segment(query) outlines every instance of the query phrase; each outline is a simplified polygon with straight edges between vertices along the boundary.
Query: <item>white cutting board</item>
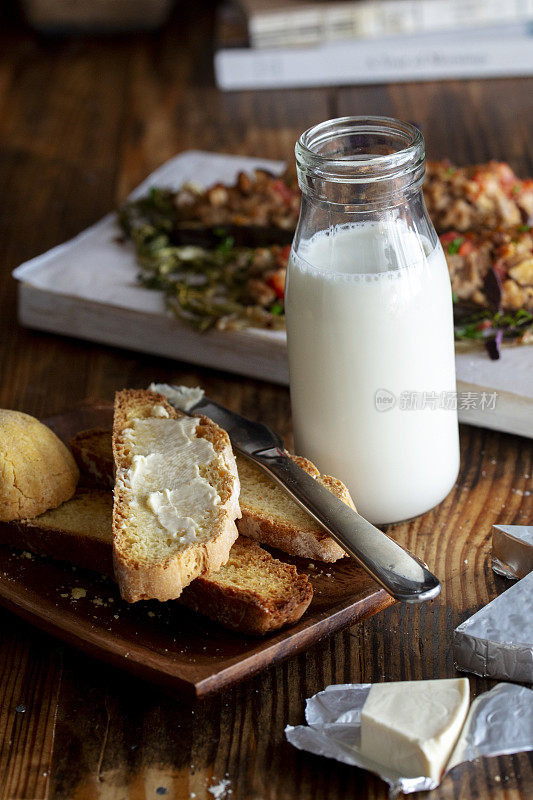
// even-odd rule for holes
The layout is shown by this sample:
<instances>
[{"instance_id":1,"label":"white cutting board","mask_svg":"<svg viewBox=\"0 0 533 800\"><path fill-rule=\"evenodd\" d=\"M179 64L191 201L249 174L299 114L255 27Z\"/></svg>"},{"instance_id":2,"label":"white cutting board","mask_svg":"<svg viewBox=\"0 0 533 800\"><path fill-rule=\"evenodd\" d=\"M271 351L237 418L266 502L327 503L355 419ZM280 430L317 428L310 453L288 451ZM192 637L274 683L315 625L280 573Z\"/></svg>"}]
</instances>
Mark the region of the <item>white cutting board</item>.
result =
<instances>
[{"instance_id":1,"label":"white cutting board","mask_svg":"<svg viewBox=\"0 0 533 800\"><path fill-rule=\"evenodd\" d=\"M132 246L117 242L120 232L114 214L109 214L98 223L71 240L19 266L13 274L18 281L18 314L21 325L181 360L288 385L285 332L254 329L199 334L165 311L162 294L136 285L137 266ZM533 437L533 347L505 347L501 360L492 362L482 348L456 353L457 392L472 392L476 397L467 401L459 395L459 418L464 422ZM280 172L284 165L279 162L194 151L188 151L172 159L157 170L132 193L132 199L141 195L151 186L178 187L185 181L194 181L207 186L218 181L233 181L238 171L261 167Z\"/></svg>"}]
</instances>

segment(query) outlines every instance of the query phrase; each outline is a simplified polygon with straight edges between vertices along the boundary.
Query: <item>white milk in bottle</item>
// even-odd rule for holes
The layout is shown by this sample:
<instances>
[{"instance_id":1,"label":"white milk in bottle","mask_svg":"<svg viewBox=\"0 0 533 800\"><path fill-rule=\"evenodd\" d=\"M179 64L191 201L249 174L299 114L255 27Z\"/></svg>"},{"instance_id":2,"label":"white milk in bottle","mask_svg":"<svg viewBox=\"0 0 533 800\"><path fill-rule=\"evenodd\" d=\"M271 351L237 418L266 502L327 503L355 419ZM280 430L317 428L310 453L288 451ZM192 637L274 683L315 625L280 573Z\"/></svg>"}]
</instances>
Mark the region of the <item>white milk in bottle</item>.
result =
<instances>
[{"instance_id":1,"label":"white milk in bottle","mask_svg":"<svg viewBox=\"0 0 533 800\"><path fill-rule=\"evenodd\" d=\"M313 130L302 136L297 146L297 159L304 198L301 217L288 269L286 305L292 408L296 451L312 460L322 471L340 477L348 486L360 513L374 523L389 523L421 514L441 501L451 489L458 473L459 453L456 405L451 287L444 254L425 211L419 187L423 173L423 140L416 128L391 120L362 120L354 118L326 123L316 128L329 131L334 142L337 122L354 129L352 135L342 134L336 146L344 152L313 161ZM380 128L378 154L360 152L371 147L375 128ZM413 151L402 160L401 170L394 159L405 146ZM359 152L352 163L346 151L355 142ZM382 153L389 127L392 153ZM373 127L366 137L360 135L360 129Z\"/></svg>"}]
</instances>

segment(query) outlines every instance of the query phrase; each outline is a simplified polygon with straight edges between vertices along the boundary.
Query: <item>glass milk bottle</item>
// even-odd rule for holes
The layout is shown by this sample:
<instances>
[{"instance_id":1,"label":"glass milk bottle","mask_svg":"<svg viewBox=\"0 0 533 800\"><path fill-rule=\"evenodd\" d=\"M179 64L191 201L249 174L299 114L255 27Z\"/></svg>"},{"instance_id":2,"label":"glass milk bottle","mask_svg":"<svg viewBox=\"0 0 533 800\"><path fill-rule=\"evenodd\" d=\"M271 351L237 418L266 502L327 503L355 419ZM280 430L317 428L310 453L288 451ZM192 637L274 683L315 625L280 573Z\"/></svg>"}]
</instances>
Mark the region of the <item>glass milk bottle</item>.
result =
<instances>
[{"instance_id":1,"label":"glass milk bottle","mask_svg":"<svg viewBox=\"0 0 533 800\"><path fill-rule=\"evenodd\" d=\"M305 132L296 143L296 160L303 202L288 268L286 306L291 395L296 451L312 460L322 472L340 477L348 486L360 513L374 523L391 523L419 515L439 503L451 489L457 477L459 461L451 287L445 257L425 207L421 189L425 171L425 149L422 134L412 125L389 118L346 117L322 123Z\"/></svg>"}]
</instances>

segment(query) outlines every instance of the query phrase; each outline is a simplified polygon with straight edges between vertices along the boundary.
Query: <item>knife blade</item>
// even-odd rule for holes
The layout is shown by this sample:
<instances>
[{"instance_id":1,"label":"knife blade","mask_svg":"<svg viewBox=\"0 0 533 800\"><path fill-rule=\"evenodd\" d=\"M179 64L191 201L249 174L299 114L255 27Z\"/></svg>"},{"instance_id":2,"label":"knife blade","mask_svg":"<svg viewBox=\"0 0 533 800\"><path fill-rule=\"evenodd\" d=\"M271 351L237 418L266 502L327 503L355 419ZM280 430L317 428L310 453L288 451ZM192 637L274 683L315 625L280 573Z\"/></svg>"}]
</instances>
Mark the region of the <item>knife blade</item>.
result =
<instances>
[{"instance_id":1,"label":"knife blade","mask_svg":"<svg viewBox=\"0 0 533 800\"><path fill-rule=\"evenodd\" d=\"M190 415L201 414L214 421L227 432L233 447L260 467L274 480L354 559L390 594L399 601L410 603L420 603L434 598L439 594L441 587L440 583L423 562L377 528L335 496L295 463L285 452L281 437L264 424L249 419L228 409L205 396L185 408L177 404L175 399L178 387L171 387L174 391L167 396L169 401ZM157 384L154 389L164 394L163 385Z\"/></svg>"}]
</instances>

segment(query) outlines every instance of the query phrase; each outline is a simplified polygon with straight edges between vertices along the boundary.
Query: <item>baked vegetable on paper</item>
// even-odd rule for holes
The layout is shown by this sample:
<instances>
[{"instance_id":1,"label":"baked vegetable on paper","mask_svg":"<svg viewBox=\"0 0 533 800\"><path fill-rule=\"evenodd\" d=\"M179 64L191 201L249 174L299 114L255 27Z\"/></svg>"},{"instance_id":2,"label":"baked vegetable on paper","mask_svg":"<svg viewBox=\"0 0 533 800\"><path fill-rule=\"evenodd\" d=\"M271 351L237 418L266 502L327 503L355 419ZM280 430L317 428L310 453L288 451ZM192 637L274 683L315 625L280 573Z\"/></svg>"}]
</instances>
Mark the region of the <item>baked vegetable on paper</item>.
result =
<instances>
[{"instance_id":1,"label":"baked vegetable on paper","mask_svg":"<svg viewBox=\"0 0 533 800\"><path fill-rule=\"evenodd\" d=\"M299 215L300 197L294 170L287 169L280 177L258 169L251 176L241 172L233 184L216 184L204 190L189 182L177 190L153 187L147 195L123 206L118 215L125 235L133 242L141 269L139 280L142 285L164 291L168 308L197 329L284 328L284 287L289 248ZM527 344L533 337L533 235L530 224L533 220L533 180L520 180L506 163L495 162L467 167L455 167L449 161L429 162L424 194L428 210L440 236L450 272L454 302L456 339L483 342L492 358L498 358L503 340Z\"/></svg>"},{"instance_id":2,"label":"baked vegetable on paper","mask_svg":"<svg viewBox=\"0 0 533 800\"><path fill-rule=\"evenodd\" d=\"M192 183L186 183L178 190L154 187L145 196L123 206L119 211L120 224L128 237L142 224L147 224L168 236L171 243L182 245L193 244L208 248L218 246L221 236L231 237L236 245L253 247L290 244L297 224L300 208L300 195L294 170L287 170L280 176L273 175L264 170L256 169L252 175L240 172L234 185L218 183L204 189Z\"/></svg>"}]
</instances>

